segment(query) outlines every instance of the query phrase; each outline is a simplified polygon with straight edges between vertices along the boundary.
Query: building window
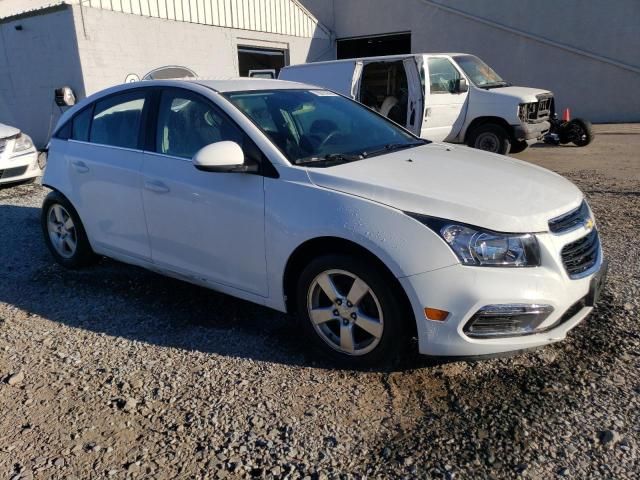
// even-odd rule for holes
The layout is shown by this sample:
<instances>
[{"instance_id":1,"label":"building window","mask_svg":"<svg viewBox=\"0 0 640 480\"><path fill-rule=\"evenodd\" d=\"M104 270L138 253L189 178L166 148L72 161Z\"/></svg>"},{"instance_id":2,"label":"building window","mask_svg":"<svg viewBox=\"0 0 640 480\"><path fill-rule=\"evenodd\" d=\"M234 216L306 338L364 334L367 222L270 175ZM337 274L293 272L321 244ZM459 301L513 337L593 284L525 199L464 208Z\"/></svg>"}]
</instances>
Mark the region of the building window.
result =
<instances>
[{"instance_id":1,"label":"building window","mask_svg":"<svg viewBox=\"0 0 640 480\"><path fill-rule=\"evenodd\" d=\"M243 77L277 78L280 69L288 64L288 50L280 49L272 49L256 47L238 46L238 53L239 75Z\"/></svg>"},{"instance_id":2,"label":"building window","mask_svg":"<svg viewBox=\"0 0 640 480\"><path fill-rule=\"evenodd\" d=\"M407 54L411 53L411 32L407 33L400 33L343 39L337 40L337 58L342 59L366 57Z\"/></svg>"},{"instance_id":3,"label":"building window","mask_svg":"<svg viewBox=\"0 0 640 480\"><path fill-rule=\"evenodd\" d=\"M178 66L166 66L155 69L147 74L143 77L143 80L155 80L172 79L189 78L193 78L197 77L196 73L186 67Z\"/></svg>"}]
</instances>

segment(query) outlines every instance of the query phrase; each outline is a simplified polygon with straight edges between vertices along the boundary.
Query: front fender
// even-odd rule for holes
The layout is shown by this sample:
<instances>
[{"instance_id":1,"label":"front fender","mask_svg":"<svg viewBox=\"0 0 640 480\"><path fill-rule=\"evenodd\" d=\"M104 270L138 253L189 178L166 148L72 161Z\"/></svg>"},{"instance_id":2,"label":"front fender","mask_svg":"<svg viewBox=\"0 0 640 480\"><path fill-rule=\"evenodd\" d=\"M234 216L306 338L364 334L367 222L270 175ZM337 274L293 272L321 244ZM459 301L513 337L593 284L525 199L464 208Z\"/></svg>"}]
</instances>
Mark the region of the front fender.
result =
<instances>
[{"instance_id":1,"label":"front fender","mask_svg":"<svg viewBox=\"0 0 640 480\"><path fill-rule=\"evenodd\" d=\"M265 234L270 306L284 311L283 278L288 259L299 246L312 239L323 237L340 238L357 244L375 255L398 278L434 270L459 263L454 254L436 234L422 224L398 210L366 199L316 186L309 181L304 170L293 168L280 169L281 179L265 179Z\"/></svg>"}]
</instances>

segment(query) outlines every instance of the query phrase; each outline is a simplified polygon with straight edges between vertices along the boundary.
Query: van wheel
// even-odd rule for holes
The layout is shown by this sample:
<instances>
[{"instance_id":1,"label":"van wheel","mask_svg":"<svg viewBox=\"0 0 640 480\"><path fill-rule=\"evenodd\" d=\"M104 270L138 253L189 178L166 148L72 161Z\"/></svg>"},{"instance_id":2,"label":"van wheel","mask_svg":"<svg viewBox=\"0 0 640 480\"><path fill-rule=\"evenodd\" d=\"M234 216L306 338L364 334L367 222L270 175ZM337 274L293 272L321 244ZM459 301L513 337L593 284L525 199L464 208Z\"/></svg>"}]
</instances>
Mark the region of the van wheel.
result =
<instances>
[{"instance_id":1,"label":"van wheel","mask_svg":"<svg viewBox=\"0 0 640 480\"><path fill-rule=\"evenodd\" d=\"M528 148L529 144L525 141L515 141L511 144L510 153L512 154L516 154L520 153L524 151Z\"/></svg>"},{"instance_id":2,"label":"van wheel","mask_svg":"<svg viewBox=\"0 0 640 480\"><path fill-rule=\"evenodd\" d=\"M342 367L362 368L392 364L408 341L407 330L399 300L394 295L386 275L373 265L350 256L340 255L325 255L314 260L303 270L298 283L297 297L298 317L304 335L310 339L315 349L321 356Z\"/></svg>"},{"instance_id":3,"label":"van wheel","mask_svg":"<svg viewBox=\"0 0 640 480\"><path fill-rule=\"evenodd\" d=\"M488 123L479 126L472 131L467 142L467 145L474 148L482 150L505 155L510 151L511 146L511 142L509 134L502 126L492 123Z\"/></svg>"},{"instance_id":4,"label":"van wheel","mask_svg":"<svg viewBox=\"0 0 640 480\"><path fill-rule=\"evenodd\" d=\"M75 269L89 265L94 262L97 258L91 247L81 221L75 209L64 196L57 192L50 192L43 202L41 213L41 222L45 243L57 262L66 268Z\"/></svg>"}]
</instances>

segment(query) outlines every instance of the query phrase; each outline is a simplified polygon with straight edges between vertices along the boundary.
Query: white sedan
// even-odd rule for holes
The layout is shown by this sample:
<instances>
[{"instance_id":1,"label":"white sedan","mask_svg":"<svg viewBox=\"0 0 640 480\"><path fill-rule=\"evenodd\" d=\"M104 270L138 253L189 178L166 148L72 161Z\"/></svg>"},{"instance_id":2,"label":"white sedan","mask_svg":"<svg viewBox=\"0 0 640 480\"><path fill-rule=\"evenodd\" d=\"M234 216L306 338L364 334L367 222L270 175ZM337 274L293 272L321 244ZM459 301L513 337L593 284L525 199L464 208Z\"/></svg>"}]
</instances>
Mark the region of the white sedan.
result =
<instances>
[{"instance_id":1,"label":"white sedan","mask_svg":"<svg viewBox=\"0 0 640 480\"><path fill-rule=\"evenodd\" d=\"M30 137L16 128L0 123L0 184L19 182L31 179L41 175L42 171L38 163L38 153Z\"/></svg>"},{"instance_id":2,"label":"white sedan","mask_svg":"<svg viewBox=\"0 0 640 480\"><path fill-rule=\"evenodd\" d=\"M322 354L346 366L361 366L391 361L406 350L408 337L418 336L420 353L439 356L482 356L546 345L561 339L591 312L602 288L606 266L591 211L579 189L559 175L513 159L474 150L422 140L352 100L329 91L301 84L271 80L242 79L223 81L154 81L117 86L87 98L63 115L50 142L48 163L43 182L51 190L42 207L42 226L47 244L56 261L70 268L82 267L101 254L298 316L301 342L311 341Z\"/></svg>"}]
</instances>

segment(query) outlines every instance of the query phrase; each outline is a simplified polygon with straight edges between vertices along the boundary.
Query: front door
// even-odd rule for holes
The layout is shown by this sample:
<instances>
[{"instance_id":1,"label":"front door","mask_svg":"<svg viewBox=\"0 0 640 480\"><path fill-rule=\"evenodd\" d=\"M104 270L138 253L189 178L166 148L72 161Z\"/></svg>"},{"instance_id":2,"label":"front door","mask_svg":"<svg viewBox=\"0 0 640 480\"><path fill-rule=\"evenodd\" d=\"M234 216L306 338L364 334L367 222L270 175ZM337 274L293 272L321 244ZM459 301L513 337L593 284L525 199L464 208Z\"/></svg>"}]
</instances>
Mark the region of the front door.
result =
<instances>
[{"instance_id":1,"label":"front door","mask_svg":"<svg viewBox=\"0 0 640 480\"><path fill-rule=\"evenodd\" d=\"M468 92L458 93L457 88L462 75L449 59L445 57L429 57L426 62L426 86L429 90L425 103L425 116L421 131L421 137L434 141L449 141L454 140L463 125L466 112L466 103L468 96Z\"/></svg>"},{"instance_id":2,"label":"front door","mask_svg":"<svg viewBox=\"0 0 640 480\"><path fill-rule=\"evenodd\" d=\"M152 252L153 263L198 281L224 285L263 296L267 295L266 267L264 233L264 189L262 176L248 173L218 173L198 171L190 160L199 149L209 144L224 140L236 141L247 152L250 140L240 128L210 101L199 95L183 89L166 89L160 94L154 152L145 152L143 171L143 195Z\"/></svg>"}]
</instances>

